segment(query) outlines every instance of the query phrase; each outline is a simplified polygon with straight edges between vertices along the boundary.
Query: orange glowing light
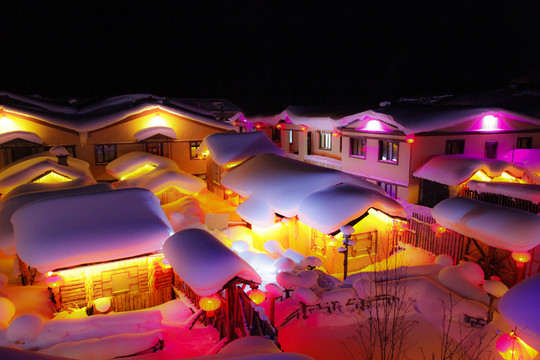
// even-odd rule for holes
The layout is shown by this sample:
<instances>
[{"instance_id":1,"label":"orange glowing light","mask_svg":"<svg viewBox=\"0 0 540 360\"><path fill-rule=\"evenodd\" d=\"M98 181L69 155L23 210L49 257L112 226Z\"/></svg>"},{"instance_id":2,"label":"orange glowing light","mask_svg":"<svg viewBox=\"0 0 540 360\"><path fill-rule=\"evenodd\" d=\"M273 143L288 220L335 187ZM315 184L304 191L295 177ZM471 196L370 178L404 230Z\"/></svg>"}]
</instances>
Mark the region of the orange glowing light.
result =
<instances>
[{"instance_id":1,"label":"orange glowing light","mask_svg":"<svg viewBox=\"0 0 540 360\"><path fill-rule=\"evenodd\" d=\"M531 259L531 254L528 252L513 252L512 251L511 256L517 263L517 266L521 268L522 266L523 268L523 264L529 262Z\"/></svg>"},{"instance_id":2,"label":"orange glowing light","mask_svg":"<svg viewBox=\"0 0 540 360\"><path fill-rule=\"evenodd\" d=\"M333 137L338 137L339 135L339 133L334 131L332 134Z\"/></svg>"},{"instance_id":3,"label":"orange glowing light","mask_svg":"<svg viewBox=\"0 0 540 360\"><path fill-rule=\"evenodd\" d=\"M214 314L215 310L219 309L221 305L221 301L218 295L216 294L213 295L209 297L201 297L200 301L199 302L200 308L206 311L207 312L207 316L212 317Z\"/></svg>"},{"instance_id":4,"label":"orange glowing light","mask_svg":"<svg viewBox=\"0 0 540 360\"><path fill-rule=\"evenodd\" d=\"M307 130L307 126L303 125L301 127L301 131L306 131Z\"/></svg>"},{"instance_id":5,"label":"orange glowing light","mask_svg":"<svg viewBox=\"0 0 540 360\"><path fill-rule=\"evenodd\" d=\"M258 305L265 301L266 297L265 292L259 289L253 289L249 291L248 290L247 296L257 305Z\"/></svg>"},{"instance_id":6,"label":"orange glowing light","mask_svg":"<svg viewBox=\"0 0 540 360\"><path fill-rule=\"evenodd\" d=\"M441 236L445 231L446 233L446 228L441 225L437 223L435 223L431 226L431 230L436 233L436 237L441 237Z\"/></svg>"},{"instance_id":7,"label":"orange glowing light","mask_svg":"<svg viewBox=\"0 0 540 360\"><path fill-rule=\"evenodd\" d=\"M518 337L515 333L511 332L510 334L504 334L500 336L495 345L496 349L504 360L530 360L534 359L538 355L538 351L531 347Z\"/></svg>"},{"instance_id":8,"label":"orange glowing light","mask_svg":"<svg viewBox=\"0 0 540 360\"><path fill-rule=\"evenodd\" d=\"M233 126L236 126L237 124L236 120L235 122L234 120L232 123Z\"/></svg>"},{"instance_id":9,"label":"orange glowing light","mask_svg":"<svg viewBox=\"0 0 540 360\"><path fill-rule=\"evenodd\" d=\"M136 177L147 173L155 169L157 167L149 164L145 164L145 165L138 168L121 177L120 180L124 180L130 178Z\"/></svg>"},{"instance_id":10,"label":"orange glowing light","mask_svg":"<svg viewBox=\"0 0 540 360\"><path fill-rule=\"evenodd\" d=\"M257 129L260 129L261 128L261 124L257 123L256 126Z\"/></svg>"},{"instance_id":11,"label":"orange glowing light","mask_svg":"<svg viewBox=\"0 0 540 360\"><path fill-rule=\"evenodd\" d=\"M64 276L62 276L58 274L53 274L49 276L48 276L45 281L48 287L51 288L58 288L63 285L65 281L63 277Z\"/></svg>"},{"instance_id":12,"label":"orange glowing light","mask_svg":"<svg viewBox=\"0 0 540 360\"><path fill-rule=\"evenodd\" d=\"M282 128L282 124L277 124L276 127L277 129L281 129Z\"/></svg>"},{"instance_id":13,"label":"orange glowing light","mask_svg":"<svg viewBox=\"0 0 540 360\"><path fill-rule=\"evenodd\" d=\"M225 194L228 195L232 195L233 193L233 191L231 190L225 190Z\"/></svg>"},{"instance_id":14,"label":"orange glowing light","mask_svg":"<svg viewBox=\"0 0 540 360\"><path fill-rule=\"evenodd\" d=\"M407 143L411 144L415 142L414 134L410 134L406 136L406 139Z\"/></svg>"}]
</instances>

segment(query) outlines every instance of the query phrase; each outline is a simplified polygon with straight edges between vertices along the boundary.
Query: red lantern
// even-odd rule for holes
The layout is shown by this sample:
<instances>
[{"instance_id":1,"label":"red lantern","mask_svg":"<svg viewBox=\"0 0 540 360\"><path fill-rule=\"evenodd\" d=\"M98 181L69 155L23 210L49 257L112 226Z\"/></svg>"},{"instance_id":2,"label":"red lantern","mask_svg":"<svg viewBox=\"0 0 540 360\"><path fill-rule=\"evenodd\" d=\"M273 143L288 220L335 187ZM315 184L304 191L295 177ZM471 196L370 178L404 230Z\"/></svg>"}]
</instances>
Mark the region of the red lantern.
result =
<instances>
[{"instance_id":1,"label":"red lantern","mask_svg":"<svg viewBox=\"0 0 540 360\"><path fill-rule=\"evenodd\" d=\"M221 302L220 297L216 294L213 295L209 297L202 297L199 301L200 308L206 311L208 317L213 317L214 315L215 310L219 309Z\"/></svg>"},{"instance_id":2,"label":"red lantern","mask_svg":"<svg viewBox=\"0 0 540 360\"><path fill-rule=\"evenodd\" d=\"M247 294L250 299L257 305L258 305L265 301L266 297L265 292L259 289L253 289L249 291L248 290Z\"/></svg>"},{"instance_id":3,"label":"red lantern","mask_svg":"<svg viewBox=\"0 0 540 360\"><path fill-rule=\"evenodd\" d=\"M301 127L301 131L306 131L307 130L307 126L303 125Z\"/></svg>"},{"instance_id":4,"label":"red lantern","mask_svg":"<svg viewBox=\"0 0 540 360\"><path fill-rule=\"evenodd\" d=\"M511 255L513 259L517 262L517 267L521 268L525 265L523 264L526 263L530 261L531 259L531 254L528 252L512 252Z\"/></svg>"},{"instance_id":5,"label":"red lantern","mask_svg":"<svg viewBox=\"0 0 540 360\"><path fill-rule=\"evenodd\" d=\"M282 124L277 124L276 127L277 129L281 129L282 128Z\"/></svg>"},{"instance_id":6,"label":"red lantern","mask_svg":"<svg viewBox=\"0 0 540 360\"><path fill-rule=\"evenodd\" d=\"M261 128L261 124L259 123L256 124L256 129L260 129Z\"/></svg>"},{"instance_id":7,"label":"red lantern","mask_svg":"<svg viewBox=\"0 0 540 360\"><path fill-rule=\"evenodd\" d=\"M236 126L237 124L236 120L235 122L234 120L232 123L233 126Z\"/></svg>"},{"instance_id":8,"label":"red lantern","mask_svg":"<svg viewBox=\"0 0 540 360\"><path fill-rule=\"evenodd\" d=\"M414 134L408 134L410 135L406 135L406 139L407 143L411 144L415 142Z\"/></svg>"},{"instance_id":9,"label":"red lantern","mask_svg":"<svg viewBox=\"0 0 540 360\"><path fill-rule=\"evenodd\" d=\"M431 230L436 233L436 237L441 237L441 236L445 231L446 233L446 228L441 225L437 223L435 223L431 226Z\"/></svg>"},{"instance_id":10,"label":"red lantern","mask_svg":"<svg viewBox=\"0 0 540 360\"><path fill-rule=\"evenodd\" d=\"M531 360L535 358L538 352L527 344L516 335L513 332L509 334L504 334L500 336L496 343L496 349L504 360L515 360L519 359L526 360Z\"/></svg>"},{"instance_id":11,"label":"red lantern","mask_svg":"<svg viewBox=\"0 0 540 360\"><path fill-rule=\"evenodd\" d=\"M65 281L63 277L61 275L57 274L52 274L46 278L46 283L49 288L58 288L63 285Z\"/></svg>"},{"instance_id":12,"label":"red lantern","mask_svg":"<svg viewBox=\"0 0 540 360\"><path fill-rule=\"evenodd\" d=\"M338 137L339 135L340 134L336 131L335 130L332 134L333 137Z\"/></svg>"}]
</instances>

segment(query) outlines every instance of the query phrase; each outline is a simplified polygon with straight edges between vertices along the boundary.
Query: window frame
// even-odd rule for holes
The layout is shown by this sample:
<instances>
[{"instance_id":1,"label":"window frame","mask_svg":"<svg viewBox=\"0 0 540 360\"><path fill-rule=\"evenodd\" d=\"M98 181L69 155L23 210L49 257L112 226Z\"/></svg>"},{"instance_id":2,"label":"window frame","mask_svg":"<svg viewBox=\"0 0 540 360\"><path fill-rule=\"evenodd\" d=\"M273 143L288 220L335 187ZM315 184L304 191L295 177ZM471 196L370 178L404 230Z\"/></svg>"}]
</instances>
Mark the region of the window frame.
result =
<instances>
[{"instance_id":1,"label":"window frame","mask_svg":"<svg viewBox=\"0 0 540 360\"><path fill-rule=\"evenodd\" d=\"M518 137L516 143L516 149L532 149L532 145L533 139L532 137ZM523 141L527 142L526 143L526 147L521 146Z\"/></svg>"},{"instance_id":2,"label":"window frame","mask_svg":"<svg viewBox=\"0 0 540 360\"><path fill-rule=\"evenodd\" d=\"M323 131L319 131L319 148L320 150L324 150L331 151L332 149L332 133Z\"/></svg>"},{"instance_id":3,"label":"window frame","mask_svg":"<svg viewBox=\"0 0 540 360\"><path fill-rule=\"evenodd\" d=\"M487 159L497 159L498 143L498 141L485 141L484 152L484 158ZM494 150L492 149L490 149L490 153L492 151L495 153L493 154L489 154L494 156L492 157L488 157L488 147L491 147L489 146L494 146Z\"/></svg>"},{"instance_id":4,"label":"window frame","mask_svg":"<svg viewBox=\"0 0 540 360\"><path fill-rule=\"evenodd\" d=\"M399 161L399 142L400 141L396 140L387 139L385 140L382 139L378 141L379 143L379 148L378 161L382 163L384 163L398 165ZM395 145L396 148L395 153L395 160L393 160L394 158L392 155L394 154L393 147L387 146L385 150L383 145L385 143L389 145ZM389 157L390 154L391 160L385 159L383 159L383 154L384 156L386 152L387 158Z\"/></svg>"},{"instance_id":5,"label":"window frame","mask_svg":"<svg viewBox=\"0 0 540 360\"><path fill-rule=\"evenodd\" d=\"M377 181L377 185L383 189L388 196L392 198L397 199L398 187L398 186L399 185L390 183L379 181ZM390 188L390 192L388 191Z\"/></svg>"},{"instance_id":6,"label":"window frame","mask_svg":"<svg viewBox=\"0 0 540 360\"><path fill-rule=\"evenodd\" d=\"M367 138L359 137L351 137L350 140L349 153L349 157L357 158L362 159L366 159L367 149ZM361 141L362 143L363 141L363 151L359 154L354 154L353 151L353 147L355 147L357 153L359 152L358 149L362 147L359 146ZM359 142L360 143L356 145L358 146L353 146L355 142Z\"/></svg>"},{"instance_id":7,"label":"window frame","mask_svg":"<svg viewBox=\"0 0 540 360\"><path fill-rule=\"evenodd\" d=\"M190 153L189 151L190 160L202 160L202 159L198 157L197 152L196 154L198 147L202 144L202 140L197 140L199 141L189 141L189 147Z\"/></svg>"},{"instance_id":8,"label":"window frame","mask_svg":"<svg viewBox=\"0 0 540 360\"><path fill-rule=\"evenodd\" d=\"M94 144L95 164L98 165L104 165L109 163L114 160L118 157L117 146L117 144ZM114 155L112 159L107 159L105 155L106 154L105 147L108 146L113 146L114 148ZM98 149L101 148L102 150L103 161L98 161Z\"/></svg>"},{"instance_id":9,"label":"window frame","mask_svg":"<svg viewBox=\"0 0 540 360\"><path fill-rule=\"evenodd\" d=\"M447 138L445 148L445 155L457 155L464 154L465 146L465 139L448 140ZM455 144L460 144L460 151L462 152L458 152L448 151L454 149L454 145L457 145Z\"/></svg>"}]
</instances>

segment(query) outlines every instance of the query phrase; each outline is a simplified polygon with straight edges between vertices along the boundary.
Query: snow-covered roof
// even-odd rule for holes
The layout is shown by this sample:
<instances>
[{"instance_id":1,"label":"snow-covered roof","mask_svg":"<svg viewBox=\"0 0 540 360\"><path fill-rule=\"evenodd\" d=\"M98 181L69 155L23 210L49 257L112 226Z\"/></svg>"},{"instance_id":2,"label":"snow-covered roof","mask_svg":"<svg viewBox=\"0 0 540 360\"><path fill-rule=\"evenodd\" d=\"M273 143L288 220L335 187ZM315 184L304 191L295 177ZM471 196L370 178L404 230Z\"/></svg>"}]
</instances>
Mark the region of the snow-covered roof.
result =
<instances>
[{"instance_id":1,"label":"snow-covered roof","mask_svg":"<svg viewBox=\"0 0 540 360\"><path fill-rule=\"evenodd\" d=\"M44 152L14 163L0 171L0 193L6 193L18 186L27 183L48 172L53 171L59 174L70 178L76 181L77 186L96 183L89 169L89 164L82 160L71 157L67 158L68 166L60 165L57 158L48 152Z\"/></svg>"},{"instance_id":2,"label":"snow-covered roof","mask_svg":"<svg viewBox=\"0 0 540 360\"><path fill-rule=\"evenodd\" d=\"M55 269L64 268L88 263L109 261L158 251L164 242L172 233L172 229L160 205L159 201L150 191L143 189L125 189L72 195L48 198L30 203L14 212L11 218L14 230L16 251L22 260L42 273Z\"/></svg>"},{"instance_id":3,"label":"snow-covered roof","mask_svg":"<svg viewBox=\"0 0 540 360\"><path fill-rule=\"evenodd\" d=\"M3 144L11 141L17 139L28 140L26 141L32 142L38 144L42 144L43 142L41 138L36 134L32 132L21 130L17 130L15 131L11 131L0 133L0 144Z\"/></svg>"},{"instance_id":4,"label":"snow-covered roof","mask_svg":"<svg viewBox=\"0 0 540 360\"><path fill-rule=\"evenodd\" d=\"M130 116L151 109L159 109L214 127L230 130L235 130L232 125L215 119L211 111L200 109L195 110L192 106L183 106L181 100L168 98L149 94L130 94L107 98L85 103L80 103L75 99L70 103L57 103L36 97L18 95L6 92L0 92L0 108L11 112L25 114L45 122L79 132L93 131L115 123Z\"/></svg>"},{"instance_id":5,"label":"snow-covered roof","mask_svg":"<svg viewBox=\"0 0 540 360\"><path fill-rule=\"evenodd\" d=\"M491 204L471 199L455 197L442 201L433 208L432 214L436 221L443 226L466 236L474 238L494 247L515 251L528 251L540 244L540 216L520 210Z\"/></svg>"},{"instance_id":6,"label":"snow-covered roof","mask_svg":"<svg viewBox=\"0 0 540 360\"><path fill-rule=\"evenodd\" d=\"M298 217L301 222L323 233L331 233L336 231L343 225L360 217L367 212L370 208L374 208L394 217L400 217L406 219L407 215L402 206L396 201L376 191L349 184L340 184L313 193L305 198L300 204L298 211Z\"/></svg>"},{"instance_id":7,"label":"snow-covered roof","mask_svg":"<svg viewBox=\"0 0 540 360\"><path fill-rule=\"evenodd\" d=\"M237 208L237 212L242 218L256 226L265 228L270 226L274 223L275 213L287 217L292 217L298 215L298 210L303 200L313 193L343 183L350 184L369 189L384 195L384 191L379 187L353 175L336 170L317 166L272 154L263 154L251 158L239 165L225 172L222 179L222 184L247 199Z\"/></svg>"},{"instance_id":8,"label":"snow-covered roof","mask_svg":"<svg viewBox=\"0 0 540 360\"><path fill-rule=\"evenodd\" d=\"M172 139L177 139L177 136L175 132L172 128L165 126L153 126L155 127L150 127L142 129L134 133L134 137L137 141L141 141L157 135L162 135Z\"/></svg>"},{"instance_id":9,"label":"snow-covered roof","mask_svg":"<svg viewBox=\"0 0 540 360\"><path fill-rule=\"evenodd\" d=\"M115 187L120 188L124 188L137 187L144 188L156 193L170 187L175 187L186 193L197 193L201 191L206 187L206 183L200 178L180 170L178 166L173 160L156 155L143 152L131 152L120 157L109 163L106 167L106 171L113 176L121 179L121 180L115 183ZM121 178L137 170L150 165L150 170L139 175L130 176L125 179Z\"/></svg>"},{"instance_id":10,"label":"snow-covered roof","mask_svg":"<svg viewBox=\"0 0 540 360\"><path fill-rule=\"evenodd\" d=\"M509 183L507 182L483 182L474 180L470 180L467 185L469 189L476 191L479 193L491 193L498 194L514 198L526 200L536 203L540 203L540 185L536 184Z\"/></svg>"},{"instance_id":11,"label":"snow-covered roof","mask_svg":"<svg viewBox=\"0 0 540 360\"><path fill-rule=\"evenodd\" d=\"M536 274L513 287L502 296L499 301L498 308L505 321L513 328L517 328L517 335L529 345L536 349L540 349L540 313L538 309L540 305L540 274Z\"/></svg>"},{"instance_id":12,"label":"snow-covered roof","mask_svg":"<svg viewBox=\"0 0 540 360\"><path fill-rule=\"evenodd\" d=\"M524 167L529 171L540 177L540 149L514 149L503 156L503 160L515 163L520 165Z\"/></svg>"},{"instance_id":13,"label":"snow-covered roof","mask_svg":"<svg viewBox=\"0 0 540 360\"><path fill-rule=\"evenodd\" d=\"M197 151L198 155L208 150L213 160L220 166L232 163L243 161L252 156L261 154L268 153L284 156L285 152L270 140L268 136L262 132L252 132L248 133L217 133L206 136Z\"/></svg>"},{"instance_id":14,"label":"snow-covered roof","mask_svg":"<svg viewBox=\"0 0 540 360\"><path fill-rule=\"evenodd\" d=\"M521 167L511 163L502 160L488 159L483 159L465 155L440 155L432 158L413 172L413 176L424 179L452 186L456 186L466 181L475 173L479 170L483 170L490 178L498 177L505 171L515 177L520 178L525 174L525 170Z\"/></svg>"},{"instance_id":15,"label":"snow-covered roof","mask_svg":"<svg viewBox=\"0 0 540 360\"><path fill-rule=\"evenodd\" d=\"M229 281L236 277L245 280L261 283L261 278L249 264L211 234L201 229L186 229L178 232L168 238L163 246L163 253L179 277L189 285L198 295L203 296L211 295L222 289Z\"/></svg>"},{"instance_id":16,"label":"snow-covered roof","mask_svg":"<svg viewBox=\"0 0 540 360\"><path fill-rule=\"evenodd\" d=\"M25 205L35 201L53 197L112 190L112 186L106 182L92 185L66 188L50 187L46 187L42 186L38 189L32 188L21 191L20 189L27 185L22 185L1 198L0 203L0 250L6 254L11 255L16 254L13 227L11 221L11 217L14 212ZM26 184L29 185L59 185L57 184Z\"/></svg>"}]
</instances>

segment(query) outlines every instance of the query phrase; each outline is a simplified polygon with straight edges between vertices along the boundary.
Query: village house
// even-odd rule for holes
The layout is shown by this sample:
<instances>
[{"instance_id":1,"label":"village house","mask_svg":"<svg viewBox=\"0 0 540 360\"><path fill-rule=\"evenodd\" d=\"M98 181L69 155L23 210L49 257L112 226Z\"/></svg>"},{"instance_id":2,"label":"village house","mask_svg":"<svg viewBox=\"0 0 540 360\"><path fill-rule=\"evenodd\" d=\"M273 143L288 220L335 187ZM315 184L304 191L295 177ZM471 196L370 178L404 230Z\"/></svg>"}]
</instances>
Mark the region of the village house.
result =
<instances>
[{"instance_id":1,"label":"village house","mask_svg":"<svg viewBox=\"0 0 540 360\"><path fill-rule=\"evenodd\" d=\"M207 165L196 156L196 150L205 136L213 133L234 131L234 127L225 120L239 110L232 104L224 100L209 100L185 99L175 99L146 94L125 95L103 99L74 99L62 102L49 100L38 97L23 96L2 92L0 98L0 166L3 167L25 157L48 149L53 146L61 145L67 149L71 156L84 160L90 164L90 169L97 181L109 181L114 179L104 170L107 164L121 155L134 151L142 151L170 158L176 162L182 171L204 177Z\"/></svg>"}]
</instances>

